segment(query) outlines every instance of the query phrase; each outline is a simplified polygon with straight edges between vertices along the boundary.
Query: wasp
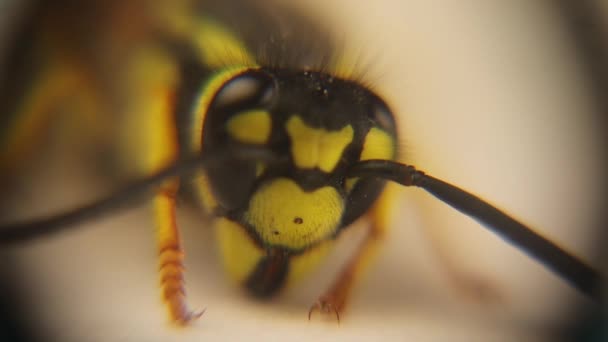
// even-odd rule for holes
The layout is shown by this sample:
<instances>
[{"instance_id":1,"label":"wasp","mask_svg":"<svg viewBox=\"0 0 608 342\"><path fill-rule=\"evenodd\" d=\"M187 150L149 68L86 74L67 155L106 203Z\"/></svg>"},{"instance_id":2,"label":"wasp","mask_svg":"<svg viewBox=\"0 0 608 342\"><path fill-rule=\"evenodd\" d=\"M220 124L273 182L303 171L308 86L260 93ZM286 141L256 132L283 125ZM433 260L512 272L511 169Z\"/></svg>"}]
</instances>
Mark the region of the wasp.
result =
<instances>
[{"instance_id":1,"label":"wasp","mask_svg":"<svg viewBox=\"0 0 608 342\"><path fill-rule=\"evenodd\" d=\"M307 17L292 10L261 5L253 1L134 1L124 5L110 1L65 1L35 4L10 58L3 82L2 106L10 115L2 135L0 162L4 174L11 175L35 150L42 131L59 116L86 132L85 141L108 150L116 170L132 181L122 190L100 200L58 215L0 227L0 244L9 245L43 237L113 211L129 203L145 200L153 207L159 264L160 292L170 321L184 326L202 315L186 305L182 243L176 214L178 198L183 193L211 219L223 265L230 277L255 298L268 299L306 275L324 259L338 238L357 220L367 219L366 236L330 286L311 307L308 314L318 311L341 315L353 287L388 228L396 185L419 187L488 228L535 259L584 294L599 302L602 281L600 273L555 243L475 195L403 162L396 116L390 105L355 74L353 64L333 51L336 45L327 33Z\"/></svg>"}]
</instances>

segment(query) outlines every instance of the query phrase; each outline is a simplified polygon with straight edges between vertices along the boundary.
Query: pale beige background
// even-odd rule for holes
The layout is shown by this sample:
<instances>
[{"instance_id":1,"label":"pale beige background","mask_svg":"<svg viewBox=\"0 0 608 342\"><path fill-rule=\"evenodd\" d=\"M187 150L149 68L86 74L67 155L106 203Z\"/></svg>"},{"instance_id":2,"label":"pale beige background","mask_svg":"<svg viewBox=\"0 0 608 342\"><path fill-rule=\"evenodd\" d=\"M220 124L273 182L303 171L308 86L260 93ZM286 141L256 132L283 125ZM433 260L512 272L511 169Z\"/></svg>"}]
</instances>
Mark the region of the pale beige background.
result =
<instances>
[{"instance_id":1,"label":"pale beige background","mask_svg":"<svg viewBox=\"0 0 608 342\"><path fill-rule=\"evenodd\" d=\"M127 212L66 235L11 249L24 269L23 286L28 293L33 318L47 335L65 341L121 341L308 340L517 341L555 340L551 332L569 319L567 307L588 305L587 300L545 269L474 222L417 189L403 189L394 218L394 227L372 270L354 293L352 305L340 325L305 318L309 305L329 280L338 258L313 278L272 303L258 303L247 299L239 290L228 285L214 259L210 237L196 217L187 211L181 215L188 257L188 290L191 306L208 308L203 318L188 329L176 330L168 327L157 293L153 224L147 208ZM590 260L602 190L606 188L599 144L603 129L595 121L572 49L561 35L559 23L546 1L423 0L331 1L300 1L321 18L334 23L347 51L354 50L369 67L367 80L391 103L400 123L406 160L431 174L479 194L585 259ZM46 212L74 204L102 190L86 181L86 177L74 170L68 173L49 156L50 165L32 181L32 188L15 202L15 216ZM446 263L492 287L501 295L499 302L489 302L456 290L446 271ZM343 244L357 239L351 233Z\"/></svg>"}]
</instances>

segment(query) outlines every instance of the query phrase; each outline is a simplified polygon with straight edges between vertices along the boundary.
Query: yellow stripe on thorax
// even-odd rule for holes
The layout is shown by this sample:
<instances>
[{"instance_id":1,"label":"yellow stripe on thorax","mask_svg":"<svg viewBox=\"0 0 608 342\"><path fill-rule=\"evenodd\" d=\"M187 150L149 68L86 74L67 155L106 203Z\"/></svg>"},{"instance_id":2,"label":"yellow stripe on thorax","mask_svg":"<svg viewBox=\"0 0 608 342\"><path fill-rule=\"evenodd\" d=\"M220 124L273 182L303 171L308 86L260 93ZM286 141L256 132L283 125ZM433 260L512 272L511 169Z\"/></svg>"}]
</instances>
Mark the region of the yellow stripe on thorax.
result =
<instances>
[{"instance_id":1,"label":"yellow stripe on thorax","mask_svg":"<svg viewBox=\"0 0 608 342\"><path fill-rule=\"evenodd\" d=\"M187 41L192 42L196 50L201 58L201 62L210 68L217 68L236 65L243 65L252 67L257 66L255 59L247 49L243 42L230 30L211 18L192 14L192 8L169 3L165 6L161 6L160 13L167 25L166 29L170 32Z\"/></svg>"},{"instance_id":2,"label":"yellow stripe on thorax","mask_svg":"<svg viewBox=\"0 0 608 342\"><path fill-rule=\"evenodd\" d=\"M123 147L126 152L124 156L126 165L135 165L137 172L147 174L152 173L164 167L176 159L178 154L177 130L174 118L174 109L175 90L179 81L178 67L175 60L165 50L150 46L139 50L130 59L127 64L124 90L128 105L126 111L123 135Z\"/></svg>"},{"instance_id":3,"label":"yellow stripe on thorax","mask_svg":"<svg viewBox=\"0 0 608 342\"><path fill-rule=\"evenodd\" d=\"M192 29L197 32L195 40L196 45L208 66L215 67L238 64L255 66L254 60L241 41L240 41L230 32L217 23L210 19L203 19Z\"/></svg>"}]
</instances>

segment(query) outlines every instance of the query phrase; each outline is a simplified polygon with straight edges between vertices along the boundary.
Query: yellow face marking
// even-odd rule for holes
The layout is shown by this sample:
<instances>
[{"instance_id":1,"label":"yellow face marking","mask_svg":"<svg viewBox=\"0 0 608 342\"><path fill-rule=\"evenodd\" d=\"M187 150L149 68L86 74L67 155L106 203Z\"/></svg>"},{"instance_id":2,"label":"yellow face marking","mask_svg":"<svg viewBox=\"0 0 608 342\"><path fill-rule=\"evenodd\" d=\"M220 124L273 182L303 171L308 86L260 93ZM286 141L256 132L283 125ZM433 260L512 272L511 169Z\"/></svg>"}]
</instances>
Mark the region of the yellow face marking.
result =
<instances>
[{"instance_id":1,"label":"yellow face marking","mask_svg":"<svg viewBox=\"0 0 608 342\"><path fill-rule=\"evenodd\" d=\"M264 255L264 252L255 244L242 226L225 218L221 218L215 221L216 238L225 268L232 279L238 283L244 282L250 274L252 274L257 264Z\"/></svg>"},{"instance_id":2,"label":"yellow face marking","mask_svg":"<svg viewBox=\"0 0 608 342\"><path fill-rule=\"evenodd\" d=\"M375 127L370 129L364 140L364 145L360 156L360 160L383 159L388 160L392 160L395 154L394 141L393 137L392 137L384 131ZM348 193L352 190L359 180L359 177L347 179L345 187Z\"/></svg>"},{"instance_id":3,"label":"yellow face marking","mask_svg":"<svg viewBox=\"0 0 608 342\"><path fill-rule=\"evenodd\" d=\"M377 159L392 160L395 155L394 138L384 131L375 127L370 129L364 140L364 145L360 157L360 161L366 160Z\"/></svg>"},{"instance_id":4,"label":"yellow face marking","mask_svg":"<svg viewBox=\"0 0 608 342\"><path fill-rule=\"evenodd\" d=\"M270 115L267 111L261 110L250 110L234 115L227 123L227 132L235 139L245 143L260 144L266 143L269 139L272 127L272 123Z\"/></svg>"},{"instance_id":5,"label":"yellow face marking","mask_svg":"<svg viewBox=\"0 0 608 342\"><path fill-rule=\"evenodd\" d=\"M338 163L347 145L352 141L354 133L353 129L349 124L338 131L329 131L308 126L298 116L294 116L287 121L286 127L292 143L291 150L293 159L297 167L305 169L311 169L316 167L325 172L331 172Z\"/></svg>"},{"instance_id":6,"label":"yellow face marking","mask_svg":"<svg viewBox=\"0 0 608 342\"><path fill-rule=\"evenodd\" d=\"M292 180L284 178L279 178L264 186L254 193L249 203L249 207L245 215L245 219L255 230L264 242L272 245L281 246L297 250L310 246L331 236L337 229L344 210L344 201L334 187L326 186L311 192L305 192Z\"/></svg>"}]
</instances>

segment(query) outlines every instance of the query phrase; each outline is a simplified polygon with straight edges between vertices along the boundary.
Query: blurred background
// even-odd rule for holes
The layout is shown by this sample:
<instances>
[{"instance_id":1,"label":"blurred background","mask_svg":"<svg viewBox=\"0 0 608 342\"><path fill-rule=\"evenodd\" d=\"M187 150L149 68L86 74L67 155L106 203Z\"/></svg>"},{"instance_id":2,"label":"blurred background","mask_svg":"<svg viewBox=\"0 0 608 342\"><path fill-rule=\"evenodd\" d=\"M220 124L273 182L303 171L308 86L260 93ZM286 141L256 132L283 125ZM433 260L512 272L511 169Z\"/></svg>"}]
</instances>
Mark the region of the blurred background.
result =
<instances>
[{"instance_id":1,"label":"blurred background","mask_svg":"<svg viewBox=\"0 0 608 342\"><path fill-rule=\"evenodd\" d=\"M0 250L0 286L6 339L19 337L53 341L121 341L276 340L288 338L292 340L536 341L576 340L602 341L601 322L594 305L546 269L481 226L421 190L401 189L391 232L364 280L355 289L350 306L339 325L316 317L308 322L308 309L329 282L360 234L358 227L345 234L328 263L300 285L269 303L254 302L227 281L216 259L211 233L192 210L182 210L179 216L186 252L188 298L192 308L207 308L205 315L186 330L169 327L158 294L156 253L151 213L145 205L90 224L62 235ZM606 41L608 7L605 2L444 0L282 1L294 5L332 28L346 54L358 56L368 84L390 104L398 119L404 161L488 200L589 263L606 271L605 232L606 170L607 58L599 53ZM40 167L23 174L17 191L8 193L3 201L2 222L55 212L97 197L106 191L104 182L86 173L59 143L40 154ZM10 36L13 21L26 1L0 0L0 40Z\"/></svg>"}]
</instances>

